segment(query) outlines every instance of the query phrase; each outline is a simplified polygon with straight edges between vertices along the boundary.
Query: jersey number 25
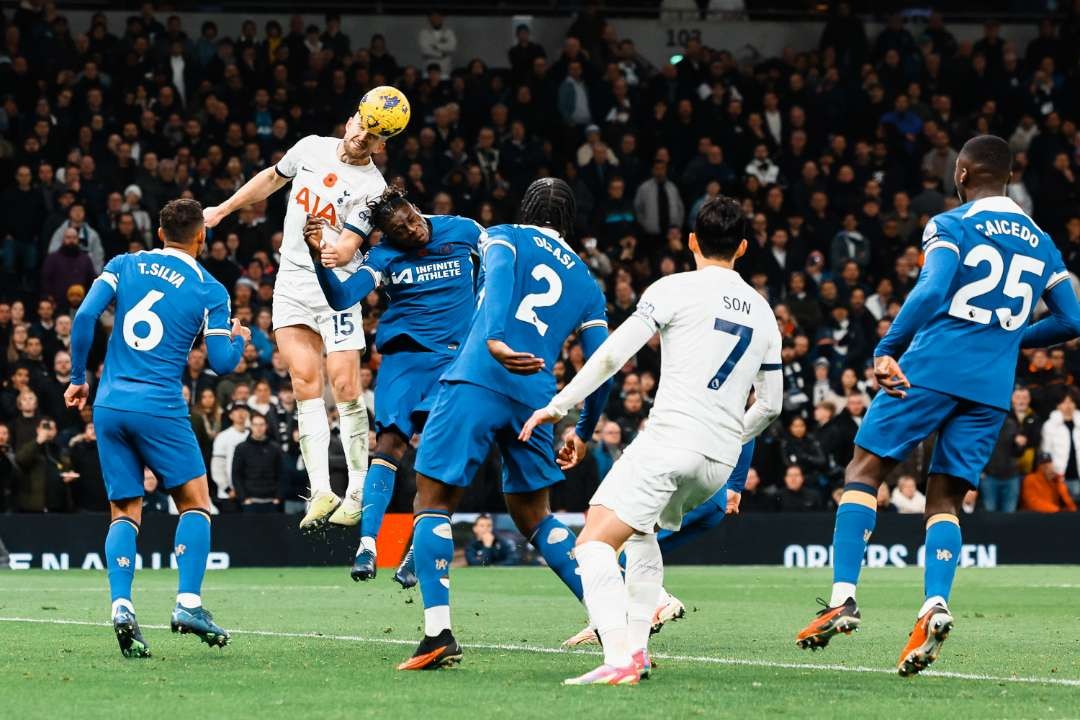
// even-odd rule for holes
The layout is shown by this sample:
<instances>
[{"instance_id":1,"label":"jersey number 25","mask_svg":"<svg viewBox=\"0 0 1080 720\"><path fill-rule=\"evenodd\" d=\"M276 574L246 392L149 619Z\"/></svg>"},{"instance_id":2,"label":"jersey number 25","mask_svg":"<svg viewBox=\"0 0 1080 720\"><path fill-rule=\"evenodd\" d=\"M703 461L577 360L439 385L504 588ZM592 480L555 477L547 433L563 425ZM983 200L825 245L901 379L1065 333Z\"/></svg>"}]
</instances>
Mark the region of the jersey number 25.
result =
<instances>
[{"instance_id":1,"label":"jersey number 25","mask_svg":"<svg viewBox=\"0 0 1080 720\"><path fill-rule=\"evenodd\" d=\"M995 315L1002 329L1014 331L1024 326L1032 307L1034 295L1032 286L1021 278L1026 273L1041 276L1046 264L1039 259L1019 254L1013 255L1006 275L1004 261L999 251L988 244L979 244L970 250L963 261L965 266L976 267L985 264L990 268L986 276L965 285L958 289L949 307L949 314L954 317L984 325L989 325ZM1001 292L1007 297L1021 300L1020 312L1014 314L1010 308L1000 307L992 311L972 305L971 301L996 289L1004 274L1006 278Z\"/></svg>"}]
</instances>

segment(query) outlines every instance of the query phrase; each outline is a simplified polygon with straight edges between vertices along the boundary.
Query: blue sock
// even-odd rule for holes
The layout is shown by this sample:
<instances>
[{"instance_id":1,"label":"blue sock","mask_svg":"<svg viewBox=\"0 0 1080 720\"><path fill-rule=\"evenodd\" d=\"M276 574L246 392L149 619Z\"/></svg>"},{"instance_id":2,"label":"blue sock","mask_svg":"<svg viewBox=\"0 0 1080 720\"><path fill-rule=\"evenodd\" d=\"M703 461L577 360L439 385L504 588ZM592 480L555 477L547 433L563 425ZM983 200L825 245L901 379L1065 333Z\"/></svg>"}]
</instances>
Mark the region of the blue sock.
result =
<instances>
[{"instance_id":1,"label":"blue sock","mask_svg":"<svg viewBox=\"0 0 1080 720\"><path fill-rule=\"evenodd\" d=\"M948 601L955 576L962 545L962 537L958 519L954 514L940 513L931 516L927 522L925 546L924 590L926 600L937 596Z\"/></svg>"},{"instance_id":2,"label":"blue sock","mask_svg":"<svg viewBox=\"0 0 1080 720\"><path fill-rule=\"evenodd\" d=\"M201 509L192 509L181 513L175 532L174 549L179 572L178 594L200 595L210 549L211 529L210 513Z\"/></svg>"},{"instance_id":3,"label":"blue sock","mask_svg":"<svg viewBox=\"0 0 1080 720\"><path fill-rule=\"evenodd\" d=\"M722 504L716 500L716 496L690 511L684 516L681 529L677 531L662 530L656 535L663 555L680 547L703 534L707 531L720 525L726 517L726 490L721 490L724 499Z\"/></svg>"},{"instance_id":4,"label":"blue sock","mask_svg":"<svg viewBox=\"0 0 1080 720\"><path fill-rule=\"evenodd\" d=\"M105 550L112 603L120 600L131 601L136 558L136 545L139 526L131 518L121 517L111 522L105 541Z\"/></svg>"},{"instance_id":5,"label":"blue sock","mask_svg":"<svg viewBox=\"0 0 1080 720\"><path fill-rule=\"evenodd\" d=\"M583 598L582 580L578 571L578 565L574 555L576 536L571 530L552 515L548 514L539 524L528 541L538 550L550 568L557 574L579 601Z\"/></svg>"},{"instance_id":6,"label":"blue sock","mask_svg":"<svg viewBox=\"0 0 1080 720\"><path fill-rule=\"evenodd\" d=\"M854 594L854 587L858 581L867 544L876 524L876 491L869 486L858 483L847 483L842 495L835 519L833 543L833 567L834 595L829 606L836 606ZM836 584L844 584L840 589ZM840 594L846 595L841 599Z\"/></svg>"},{"instance_id":7,"label":"blue sock","mask_svg":"<svg viewBox=\"0 0 1080 720\"><path fill-rule=\"evenodd\" d=\"M377 538L387 509L393 494L397 469L396 461L388 455L375 455L365 479L363 494L363 510L360 522L360 537Z\"/></svg>"},{"instance_id":8,"label":"blue sock","mask_svg":"<svg viewBox=\"0 0 1080 720\"><path fill-rule=\"evenodd\" d=\"M415 515L413 545L416 569L425 611L425 635L436 636L444 630L450 628L450 617L449 568L453 557L454 547L449 513L439 510L422 510Z\"/></svg>"}]
</instances>

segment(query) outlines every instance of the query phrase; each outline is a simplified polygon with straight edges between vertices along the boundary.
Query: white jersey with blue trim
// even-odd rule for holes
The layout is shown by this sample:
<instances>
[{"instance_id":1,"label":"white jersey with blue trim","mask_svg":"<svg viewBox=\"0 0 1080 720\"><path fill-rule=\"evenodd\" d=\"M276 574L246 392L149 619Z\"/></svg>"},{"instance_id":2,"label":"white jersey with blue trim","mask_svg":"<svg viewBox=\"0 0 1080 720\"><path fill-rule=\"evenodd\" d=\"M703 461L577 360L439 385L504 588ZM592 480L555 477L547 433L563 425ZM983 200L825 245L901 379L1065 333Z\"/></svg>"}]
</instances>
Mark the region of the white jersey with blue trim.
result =
<instances>
[{"instance_id":1,"label":"white jersey with blue trim","mask_svg":"<svg viewBox=\"0 0 1080 720\"><path fill-rule=\"evenodd\" d=\"M899 362L911 384L1009 410L1021 338L1036 303L1046 290L1069 279L1061 254L1049 236L1009 197L995 196L968 203L934 217L926 226L923 237L924 252L956 252L960 261L942 305L922 325Z\"/></svg>"},{"instance_id":2,"label":"white jersey with blue trim","mask_svg":"<svg viewBox=\"0 0 1080 720\"><path fill-rule=\"evenodd\" d=\"M643 293L635 313L627 322L643 321L661 334L661 378L646 427L649 434L663 439L665 445L690 450L734 466L739 458L743 442L746 401L760 371L780 370L781 334L769 303L733 270L713 265L695 271L673 274L658 280Z\"/></svg>"},{"instance_id":3,"label":"white jersey with blue trim","mask_svg":"<svg viewBox=\"0 0 1080 720\"><path fill-rule=\"evenodd\" d=\"M228 291L193 258L180 251L167 248L117 256L111 259L96 282L108 283L115 292L115 326L109 339L103 373L94 405L119 410L136 411L162 416L186 416L189 411L183 397L181 380L193 342L199 334L230 336L230 303Z\"/></svg>"},{"instance_id":4,"label":"white jersey with blue trim","mask_svg":"<svg viewBox=\"0 0 1080 720\"><path fill-rule=\"evenodd\" d=\"M299 140L274 166L279 175L292 181L283 230L281 253L285 269L297 266L313 270L313 264L303 236L303 229L308 215L327 220L322 240L333 245L343 230L347 228L366 238L371 231L370 213L367 204L381 195L386 186L383 176L373 161L363 165L353 165L341 161L339 157L341 139L311 135ZM351 274L360 264L364 255L358 250L352 261L342 269Z\"/></svg>"}]
</instances>

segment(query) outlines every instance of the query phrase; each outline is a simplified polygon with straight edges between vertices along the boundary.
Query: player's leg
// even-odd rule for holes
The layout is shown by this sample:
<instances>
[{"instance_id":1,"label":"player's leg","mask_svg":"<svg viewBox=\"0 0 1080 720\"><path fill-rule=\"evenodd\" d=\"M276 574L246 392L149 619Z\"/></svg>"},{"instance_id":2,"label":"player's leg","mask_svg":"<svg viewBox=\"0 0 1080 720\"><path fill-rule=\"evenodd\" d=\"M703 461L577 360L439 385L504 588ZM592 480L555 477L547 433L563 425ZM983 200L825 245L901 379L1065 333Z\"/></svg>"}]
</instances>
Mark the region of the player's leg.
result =
<instances>
[{"instance_id":1,"label":"player's leg","mask_svg":"<svg viewBox=\"0 0 1080 720\"><path fill-rule=\"evenodd\" d=\"M361 393L360 382L360 353L355 349L328 352L326 359L327 372L338 411L341 441L345 452L348 475L348 486L342 503L329 519L330 523L350 527L356 526L360 520L365 479L368 471L369 439L369 424L368 409Z\"/></svg>"},{"instance_id":2,"label":"player's leg","mask_svg":"<svg viewBox=\"0 0 1080 720\"><path fill-rule=\"evenodd\" d=\"M98 452L110 505L111 521L105 539L105 552L114 632L124 657L150 657L150 651L139 628L132 599L132 589L136 565L137 539L140 526L143 494L142 478L144 465L128 432L128 413L99 407L94 409L94 418L98 441Z\"/></svg>"},{"instance_id":3,"label":"player's leg","mask_svg":"<svg viewBox=\"0 0 1080 720\"><path fill-rule=\"evenodd\" d=\"M523 492L507 492L505 496L507 508L517 527L544 559L547 564L580 602L583 598L582 580L579 574L574 551L576 535L550 512L549 487L544 487L536 490ZM507 459L508 471L512 472L511 461Z\"/></svg>"},{"instance_id":4,"label":"player's leg","mask_svg":"<svg viewBox=\"0 0 1080 720\"><path fill-rule=\"evenodd\" d=\"M284 360L288 366L297 402L297 416L300 448L310 485L310 507L299 525L302 530L309 531L320 529L341 501L330 488L329 459L330 429L323 396L323 340L319 333L304 324L276 328L275 336Z\"/></svg>"},{"instance_id":5,"label":"player's leg","mask_svg":"<svg viewBox=\"0 0 1080 720\"><path fill-rule=\"evenodd\" d=\"M171 625L173 632L193 633L212 647L223 647L229 642L229 633L214 622L211 614L202 605L201 588L207 565L211 539L210 499L207 478L204 474L169 490L180 514L174 537L174 550L179 574L176 604L172 614Z\"/></svg>"},{"instance_id":6,"label":"player's leg","mask_svg":"<svg viewBox=\"0 0 1080 720\"><path fill-rule=\"evenodd\" d=\"M931 464L926 496L926 533L924 547L924 603L918 612L915 626L902 651L897 665L899 674L908 675L920 672L938 657L941 646L952 629L954 620L949 610L948 603L962 547L962 537L959 521L965 495L978 485L981 472L989 458L1006 414L1004 410L965 401L940 429Z\"/></svg>"},{"instance_id":7,"label":"player's leg","mask_svg":"<svg viewBox=\"0 0 1080 720\"><path fill-rule=\"evenodd\" d=\"M360 518L360 541L351 571L353 581L367 580L376 577L376 540L388 506L393 495L396 474L400 463L408 446L407 440L393 428L379 434L374 456L363 487L363 511Z\"/></svg>"},{"instance_id":8,"label":"player's leg","mask_svg":"<svg viewBox=\"0 0 1080 720\"><path fill-rule=\"evenodd\" d=\"M665 591L663 587L664 568L662 552L656 533L634 533L623 546L626 558L625 581L628 596L627 639L635 663L643 679L647 678L651 670L651 662L648 652L648 640L653 631L657 614L661 608ZM674 602L681 608L681 604L676 598Z\"/></svg>"}]
</instances>

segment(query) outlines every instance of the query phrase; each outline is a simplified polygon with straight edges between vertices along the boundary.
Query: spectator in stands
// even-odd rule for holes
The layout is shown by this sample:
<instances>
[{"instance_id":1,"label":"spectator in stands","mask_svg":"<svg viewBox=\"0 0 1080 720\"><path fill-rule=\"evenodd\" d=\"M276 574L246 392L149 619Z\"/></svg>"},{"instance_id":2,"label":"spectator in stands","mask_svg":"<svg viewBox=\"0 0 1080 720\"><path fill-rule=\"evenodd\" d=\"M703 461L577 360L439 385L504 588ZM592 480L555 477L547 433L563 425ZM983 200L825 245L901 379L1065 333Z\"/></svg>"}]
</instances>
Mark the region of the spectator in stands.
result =
<instances>
[{"instance_id":1,"label":"spectator in stands","mask_svg":"<svg viewBox=\"0 0 1080 720\"><path fill-rule=\"evenodd\" d=\"M601 424L596 433L598 440L594 439L592 453L596 461L600 481L607 475L615 461L621 456L623 446L621 429L618 423L608 420Z\"/></svg>"},{"instance_id":2,"label":"spectator in stands","mask_svg":"<svg viewBox=\"0 0 1080 720\"><path fill-rule=\"evenodd\" d=\"M1080 496L1080 463L1077 458L1080 451L1080 429L1076 421L1077 393L1073 388L1069 388L1055 409L1051 413L1042 427L1041 450L1052 458L1055 473L1062 476L1074 500Z\"/></svg>"},{"instance_id":3,"label":"spectator in stands","mask_svg":"<svg viewBox=\"0 0 1080 720\"><path fill-rule=\"evenodd\" d=\"M503 539L493 531L493 518L487 514L481 514L474 522L472 529L474 538L470 544L466 547L465 554L467 565L474 566L509 565L516 563L516 553L509 542Z\"/></svg>"},{"instance_id":4,"label":"spectator in stands","mask_svg":"<svg viewBox=\"0 0 1080 720\"><path fill-rule=\"evenodd\" d=\"M438 12L431 12L428 17L428 26L420 30L418 41L421 55L425 66L432 63L438 64L441 72L445 76L449 76L453 68L453 56L456 51L458 42L455 31L445 25L443 15Z\"/></svg>"},{"instance_id":5,"label":"spectator in stands","mask_svg":"<svg viewBox=\"0 0 1080 720\"><path fill-rule=\"evenodd\" d=\"M897 481L896 487L891 491L890 502L897 512L903 514L922 514L925 509L926 500L925 495L918 490L915 478L909 475L902 475Z\"/></svg>"},{"instance_id":6,"label":"spectator in stands","mask_svg":"<svg viewBox=\"0 0 1080 720\"><path fill-rule=\"evenodd\" d=\"M147 466L143 473L143 488L144 492L143 501L143 512L149 512L166 513L170 512L170 498L162 489L156 476Z\"/></svg>"},{"instance_id":7,"label":"spectator in stands","mask_svg":"<svg viewBox=\"0 0 1080 720\"><path fill-rule=\"evenodd\" d=\"M236 509L235 503L236 493L232 480L233 461L236 448L247 438L250 412L246 404L237 402L229 405L226 412L230 425L219 432L213 442L210 476L217 489L216 503L222 511Z\"/></svg>"},{"instance_id":8,"label":"spectator in stands","mask_svg":"<svg viewBox=\"0 0 1080 720\"><path fill-rule=\"evenodd\" d=\"M1034 470L1023 478L1020 506L1022 510L1044 513L1075 512L1078 508L1061 474L1056 471L1054 460L1048 453L1040 452L1036 457Z\"/></svg>"},{"instance_id":9,"label":"spectator in stands","mask_svg":"<svg viewBox=\"0 0 1080 720\"><path fill-rule=\"evenodd\" d=\"M48 252L52 253L60 249L62 245L67 245L69 232L73 230L78 246L87 253L92 263L94 275L101 272L104 262L104 249L101 238L97 231L89 225L85 208L82 204L76 203L70 206L67 211L67 219L58 226L53 233L48 246Z\"/></svg>"},{"instance_id":10,"label":"spectator in stands","mask_svg":"<svg viewBox=\"0 0 1080 720\"><path fill-rule=\"evenodd\" d=\"M806 486L803 472L799 465L787 465L783 478L784 488L777 494L778 509L783 512L797 512L814 511L823 509L821 498L817 490Z\"/></svg>"},{"instance_id":11,"label":"spectator in stands","mask_svg":"<svg viewBox=\"0 0 1080 720\"><path fill-rule=\"evenodd\" d=\"M62 512L69 509L68 492L60 471L63 465L60 449L56 444L57 428L55 422L48 418L41 418L36 424L34 436L17 447L15 460L18 471L12 495L15 510L19 512Z\"/></svg>"},{"instance_id":12,"label":"spectator in stands","mask_svg":"<svg viewBox=\"0 0 1080 720\"><path fill-rule=\"evenodd\" d=\"M83 432L76 435L70 440L68 454L70 471L74 474L68 484L72 497L74 509L78 511L95 512L104 512L108 510L109 504L105 489L98 449L94 423L88 421Z\"/></svg>"},{"instance_id":13,"label":"spectator in stands","mask_svg":"<svg viewBox=\"0 0 1080 720\"><path fill-rule=\"evenodd\" d=\"M634 199L634 210L636 217L642 228L647 235L658 237L672 227L682 227L684 223L684 206L676 185L668 179L668 162L658 159L652 164L652 176L638 187Z\"/></svg>"},{"instance_id":14,"label":"spectator in stands","mask_svg":"<svg viewBox=\"0 0 1080 720\"><path fill-rule=\"evenodd\" d=\"M65 298L70 287L79 286L85 289L91 285L97 274L93 261L81 244L77 230L70 226L63 230L61 239L57 248L49 253L45 259L42 274L42 288L48 297Z\"/></svg>"},{"instance_id":15,"label":"spectator in stands","mask_svg":"<svg viewBox=\"0 0 1080 720\"><path fill-rule=\"evenodd\" d=\"M257 411L250 414L250 431L247 437L235 447L230 476L236 499L244 512L277 512L282 499L282 452L278 442L267 435L269 427L267 417Z\"/></svg>"}]
</instances>

